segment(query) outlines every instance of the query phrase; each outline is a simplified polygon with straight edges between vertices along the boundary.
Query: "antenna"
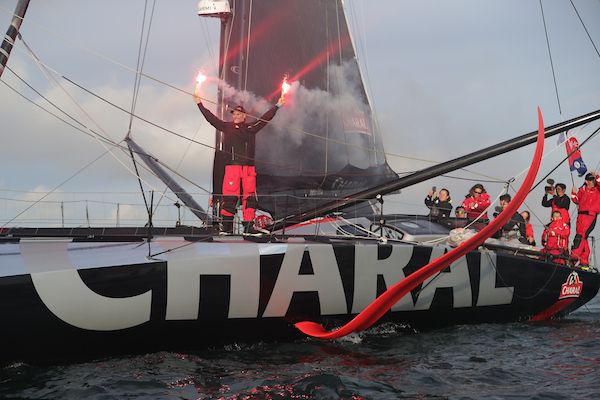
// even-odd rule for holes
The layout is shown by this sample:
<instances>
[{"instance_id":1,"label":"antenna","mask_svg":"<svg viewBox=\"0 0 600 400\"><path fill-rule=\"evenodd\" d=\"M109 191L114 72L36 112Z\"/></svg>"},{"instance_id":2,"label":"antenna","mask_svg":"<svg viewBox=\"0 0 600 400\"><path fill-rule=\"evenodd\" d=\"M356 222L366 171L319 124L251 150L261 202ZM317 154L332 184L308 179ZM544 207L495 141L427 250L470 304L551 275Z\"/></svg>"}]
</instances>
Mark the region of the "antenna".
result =
<instances>
[{"instance_id":1,"label":"antenna","mask_svg":"<svg viewBox=\"0 0 600 400\"><path fill-rule=\"evenodd\" d=\"M200 0L198 4L198 9L197 13L199 16L210 17L214 17L221 18L226 17L232 14L230 5L228 0Z\"/></svg>"}]
</instances>

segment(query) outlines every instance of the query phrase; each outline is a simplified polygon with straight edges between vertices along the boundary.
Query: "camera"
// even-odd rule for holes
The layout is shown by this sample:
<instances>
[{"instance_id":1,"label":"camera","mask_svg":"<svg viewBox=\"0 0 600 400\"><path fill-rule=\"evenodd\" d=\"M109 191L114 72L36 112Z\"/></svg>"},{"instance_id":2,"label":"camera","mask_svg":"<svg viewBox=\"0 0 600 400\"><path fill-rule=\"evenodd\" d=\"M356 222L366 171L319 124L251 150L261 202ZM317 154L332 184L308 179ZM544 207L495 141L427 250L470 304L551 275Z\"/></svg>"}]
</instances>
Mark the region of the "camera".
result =
<instances>
[{"instance_id":1,"label":"camera","mask_svg":"<svg viewBox=\"0 0 600 400\"><path fill-rule=\"evenodd\" d=\"M504 209L500 206L495 206L495 209L494 207L495 212L493 214L494 217L497 217L503 210Z\"/></svg>"},{"instance_id":2,"label":"camera","mask_svg":"<svg viewBox=\"0 0 600 400\"><path fill-rule=\"evenodd\" d=\"M547 182L549 186L545 186L545 192L548 194L554 195L555 191L555 189L554 185L555 181L554 180L550 178L551 179L547 179L546 183Z\"/></svg>"}]
</instances>

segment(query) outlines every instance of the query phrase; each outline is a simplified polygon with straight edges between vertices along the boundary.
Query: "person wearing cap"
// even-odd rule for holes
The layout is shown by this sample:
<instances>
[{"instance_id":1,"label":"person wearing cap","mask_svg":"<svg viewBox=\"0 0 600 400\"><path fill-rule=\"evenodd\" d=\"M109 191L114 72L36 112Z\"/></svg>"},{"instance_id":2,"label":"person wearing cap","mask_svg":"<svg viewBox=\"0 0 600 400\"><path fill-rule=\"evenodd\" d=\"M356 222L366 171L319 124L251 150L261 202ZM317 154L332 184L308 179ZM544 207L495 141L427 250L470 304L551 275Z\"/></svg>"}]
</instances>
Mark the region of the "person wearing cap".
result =
<instances>
[{"instance_id":1,"label":"person wearing cap","mask_svg":"<svg viewBox=\"0 0 600 400\"><path fill-rule=\"evenodd\" d=\"M561 213L563 222L570 226L570 216L569 214L570 202L569 196L566 195L566 185L560 182L551 188L555 188L555 196L553 190L545 193L542 199L541 205L544 207L552 207L552 214L554 211L558 211ZM547 197L550 195L551 197Z\"/></svg>"},{"instance_id":2,"label":"person wearing cap","mask_svg":"<svg viewBox=\"0 0 600 400\"><path fill-rule=\"evenodd\" d=\"M275 105L255 121L247 122L247 113L243 106L239 105L231 109L232 121L228 122L222 120L217 117L203 105L199 92L199 85L197 85L194 94L194 99L202 114L209 123L225 135L224 147L222 151L225 153L225 171L222 186L223 200L221 210L221 214L223 218L223 231L233 233L233 218L236 212L236 207L240 194L240 183L242 191L242 209L245 232L252 232L254 228L255 211L257 206L256 191L256 173L254 165L255 158L255 136L275 116L278 109L285 103L283 94Z\"/></svg>"},{"instance_id":3,"label":"person wearing cap","mask_svg":"<svg viewBox=\"0 0 600 400\"><path fill-rule=\"evenodd\" d=\"M600 177L593 173L588 173L585 177L585 183L577 190L574 186L572 190L572 201L578 205L578 213L576 223L576 234L573 241L571 252L571 256L578 259L580 268L585 269L589 269L589 262L590 248L588 242L588 237L594 228L596 223L596 217L600 209Z\"/></svg>"}]
</instances>

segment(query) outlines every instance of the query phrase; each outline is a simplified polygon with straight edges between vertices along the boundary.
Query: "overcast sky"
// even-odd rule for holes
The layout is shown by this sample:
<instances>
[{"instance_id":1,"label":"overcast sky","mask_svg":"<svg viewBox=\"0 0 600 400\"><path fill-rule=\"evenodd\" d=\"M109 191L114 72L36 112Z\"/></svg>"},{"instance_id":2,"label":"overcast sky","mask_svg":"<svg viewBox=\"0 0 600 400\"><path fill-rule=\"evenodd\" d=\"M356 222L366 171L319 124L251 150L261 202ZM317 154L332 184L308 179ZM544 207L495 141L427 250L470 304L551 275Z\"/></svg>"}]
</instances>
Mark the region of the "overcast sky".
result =
<instances>
[{"instance_id":1,"label":"overcast sky","mask_svg":"<svg viewBox=\"0 0 600 400\"><path fill-rule=\"evenodd\" d=\"M384 140L389 164L398 172L414 171L432 165L418 159L434 161L448 160L536 129L536 107L540 105L547 125L561 122L540 8L539 0L413 0L347 0L346 8L364 77ZM22 30L23 37L40 59L51 68L129 110L130 106L145 1L32 0ZM2 145L0 149L0 225L4 224L40 195L27 192L53 189L106 150L98 142L40 111L1 84ZM144 68L146 74L181 89L192 91L195 71L216 66L219 20L200 19L196 14L196 0L157 0ZM600 59L569 1L543 1L563 119L600 109ZM142 204L137 181L115 158L108 154L68 182L46 200L67 201L96 200L105 204L90 206L91 216L114 222L117 201L122 222L142 215L125 204ZM493 198L501 194L502 184L486 180L504 181L523 172L528 166L534 149L530 147L468 168L474 173L458 172L407 189L386 201L387 212L427 213L422 199L432 185L449 188L456 207L475 180L482 180ZM215 132L202 118L189 96L149 79L143 78L135 113L178 133L212 146ZM140 144L205 189L210 189L212 150L187 142L137 120L133 122L132 134ZM63 80L61 84L100 127L93 127L118 141L128 132L129 116L101 102ZM57 104L93 126L56 84L49 82L19 42L10 58L9 66ZM600 0L573 0L596 46L600 46ZM9 225L24 225L46 219L57 223L58 202L30 210ZM550 213L538 206L544 189L538 188L527 201L540 221L532 220L538 237ZM594 139L582 151L590 170L599 167L600 139ZM48 105L26 87L8 70L1 79L42 105ZM0 30L6 31L16 0L0 0ZM85 212L83 203L65 203L65 215L80 224ZM563 147L546 156L540 174L546 174L566 154ZM572 186L567 166L563 165L551 176ZM184 184L204 206L208 197L199 188ZM582 142L599 124L573 131ZM169 198L164 203L172 218L177 213ZM555 148L556 140L546 142L546 154ZM117 151L119 159L130 169L132 164ZM216 100L215 88L205 96ZM148 179L158 191L164 186Z\"/></svg>"}]
</instances>

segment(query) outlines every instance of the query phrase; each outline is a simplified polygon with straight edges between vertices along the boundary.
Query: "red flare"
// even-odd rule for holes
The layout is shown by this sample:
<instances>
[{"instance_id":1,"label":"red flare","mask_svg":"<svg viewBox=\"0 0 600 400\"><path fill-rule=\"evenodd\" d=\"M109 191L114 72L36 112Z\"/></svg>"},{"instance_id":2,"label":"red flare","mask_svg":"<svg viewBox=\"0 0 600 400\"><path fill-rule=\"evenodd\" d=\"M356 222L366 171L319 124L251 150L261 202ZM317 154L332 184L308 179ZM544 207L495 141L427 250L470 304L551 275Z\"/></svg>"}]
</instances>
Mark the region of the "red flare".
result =
<instances>
[{"instance_id":1,"label":"red flare","mask_svg":"<svg viewBox=\"0 0 600 400\"><path fill-rule=\"evenodd\" d=\"M286 95L289 91L291 87L291 85L286 81L288 80L284 80L281 87L282 91L282 95Z\"/></svg>"},{"instance_id":2,"label":"red flare","mask_svg":"<svg viewBox=\"0 0 600 400\"><path fill-rule=\"evenodd\" d=\"M196 77L196 82L199 86L200 85L207 80L207 77L202 72L198 72L197 76Z\"/></svg>"}]
</instances>

